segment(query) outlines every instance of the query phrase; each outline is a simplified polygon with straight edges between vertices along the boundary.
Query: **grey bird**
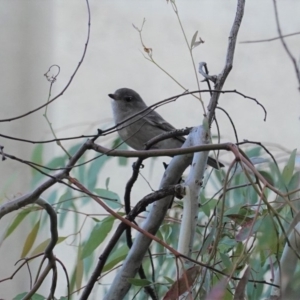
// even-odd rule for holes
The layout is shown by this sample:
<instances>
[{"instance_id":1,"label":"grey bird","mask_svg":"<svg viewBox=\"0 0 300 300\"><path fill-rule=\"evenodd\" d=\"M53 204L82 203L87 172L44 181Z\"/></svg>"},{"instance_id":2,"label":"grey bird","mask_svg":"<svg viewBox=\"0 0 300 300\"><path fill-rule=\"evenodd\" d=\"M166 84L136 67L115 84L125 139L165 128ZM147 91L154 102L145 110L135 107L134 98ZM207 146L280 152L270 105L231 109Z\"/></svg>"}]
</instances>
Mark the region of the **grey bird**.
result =
<instances>
[{"instance_id":1,"label":"grey bird","mask_svg":"<svg viewBox=\"0 0 300 300\"><path fill-rule=\"evenodd\" d=\"M155 111L147 110L122 124L117 128L119 134L123 141L135 150L143 150L146 142L159 135L176 129L173 126L165 120ZM124 120L146 109L148 107L139 94L133 90L128 88L123 88L116 90L114 94L109 94L108 96L113 99L112 103L113 116L115 124L119 124ZM185 141L185 137L179 136L177 137L173 137L159 142L151 147L151 149L165 149L180 148ZM218 169L218 165L215 159L209 157L207 163L214 168ZM219 167L225 166L219 162Z\"/></svg>"}]
</instances>

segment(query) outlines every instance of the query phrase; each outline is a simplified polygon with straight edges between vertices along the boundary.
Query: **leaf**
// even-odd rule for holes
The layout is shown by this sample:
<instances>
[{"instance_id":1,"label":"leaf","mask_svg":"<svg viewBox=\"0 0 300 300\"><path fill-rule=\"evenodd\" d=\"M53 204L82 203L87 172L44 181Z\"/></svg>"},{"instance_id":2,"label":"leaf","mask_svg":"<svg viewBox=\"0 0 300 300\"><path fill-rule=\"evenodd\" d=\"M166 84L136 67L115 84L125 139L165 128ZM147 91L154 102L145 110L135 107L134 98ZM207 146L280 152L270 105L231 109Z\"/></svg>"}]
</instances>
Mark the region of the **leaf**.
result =
<instances>
[{"instance_id":1,"label":"leaf","mask_svg":"<svg viewBox=\"0 0 300 300\"><path fill-rule=\"evenodd\" d=\"M193 36L192 38L190 47L193 48L195 44L196 39L198 34L198 31L196 31Z\"/></svg>"},{"instance_id":2,"label":"leaf","mask_svg":"<svg viewBox=\"0 0 300 300\"><path fill-rule=\"evenodd\" d=\"M34 226L31 231L27 237L21 254L21 258L27 257L26 256L32 247L35 241L40 225L40 219Z\"/></svg>"},{"instance_id":3,"label":"leaf","mask_svg":"<svg viewBox=\"0 0 300 300\"><path fill-rule=\"evenodd\" d=\"M193 285L196 278L201 269L201 267L197 266L193 266L184 272L179 279L175 281L169 290L165 295L163 299L165 300L169 300L176 299L181 295L186 292L190 290L190 289Z\"/></svg>"},{"instance_id":4,"label":"leaf","mask_svg":"<svg viewBox=\"0 0 300 300\"><path fill-rule=\"evenodd\" d=\"M244 300L245 298L245 291L248 280L249 280L250 270L249 266L248 266L241 279L238 283L237 288L236 286L235 294L233 300Z\"/></svg>"},{"instance_id":5,"label":"leaf","mask_svg":"<svg viewBox=\"0 0 300 300\"><path fill-rule=\"evenodd\" d=\"M128 150L128 147L126 143L125 144L119 136L118 138L117 138L113 141L112 148L113 149L118 148L116 149L123 150ZM128 159L124 157L119 157L118 160L119 165L122 166L126 166L128 161Z\"/></svg>"},{"instance_id":6,"label":"leaf","mask_svg":"<svg viewBox=\"0 0 300 300\"><path fill-rule=\"evenodd\" d=\"M55 157L46 165L50 168L59 168L64 166L65 165L66 157L62 156L58 156L60 157Z\"/></svg>"},{"instance_id":7,"label":"leaf","mask_svg":"<svg viewBox=\"0 0 300 300\"><path fill-rule=\"evenodd\" d=\"M246 151L246 155L249 157L251 157L260 156L261 154L261 147L254 147L252 148L251 148Z\"/></svg>"},{"instance_id":8,"label":"leaf","mask_svg":"<svg viewBox=\"0 0 300 300\"><path fill-rule=\"evenodd\" d=\"M49 196L47 197L48 199L49 204L54 204L56 202L57 198L57 192L58 192L57 190L53 190Z\"/></svg>"},{"instance_id":9,"label":"leaf","mask_svg":"<svg viewBox=\"0 0 300 300\"><path fill-rule=\"evenodd\" d=\"M46 298L46 297L39 294L35 294L29 299L34 300L45 300ZM25 292L22 292L24 293L19 294L12 299L15 300L20 300L24 299L24 297L29 293Z\"/></svg>"},{"instance_id":10,"label":"leaf","mask_svg":"<svg viewBox=\"0 0 300 300\"><path fill-rule=\"evenodd\" d=\"M105 182L105 186L108 191L109 189L110 177L107 177Z\"/></svg>"},{"instance_id":11,"label":"leaf","mask_svg":"<svg viewBox=\"0 0 300 300\"><path fill-rule=\"evenodd\" d=\"M278 251L278 238L277 229L273 226L277 226L276 225L272 216L266 215L265 217L261 219L261 222L258 230L259 230L260 234L257 237L258 244L257 245L257 249L262 249L269 250L270 254L277 253Z\"/></svg>"},{"instance_id":12,"label":"leaf","mask_svg":"<svg viewBox=\"0 0 300 300\"><path fill-rule=\"evenodd\" d=\"M286 185L288 185L293 175L294 170L295 166L295 161L297 150L298 149L294 149L291 154L288 161L287 165L284 168L282 174L283 179Z\"/></svg>"},{"instance_id":13,"label":"leaf","mask_svg":"<svg viewBox=\"0 0 300 300\"><path fill-rule=\"evenodd\" d=\"M89 278L90 274L91 274L92 270L94 267L95 262L94 255L91 255L87 257L83 260L84 268L83 266L84 270L84 276L86 276L86 278Z\"/></svg>"},{"instance_id":14,"label":"leaf","mask_svg":"<svg viewBox=\"0 0 300 300\"><path fill-rule=\"evenodd\" d=\"M244 206L244 203L240 203L238 204L237 204L227 209L225 213L223 214L226 216L234 214L238 214L243 206Z\"/></svg>"},{"instance_id":15,"label":"leaf","mask_svg":"<svg viewBox=\"0 0 300 300\"><path fill-rule=\"evenodd\" d=\"M250 160L253 165L258 165L260 164L269 162L269 160L265 158L261 157L249 157ZM240 174L244 172L244 170L239 163L234 174L235 175L236 175ZM248 172L250 172L251 175L252 173L252 171L246 166L244 166Z\"/></svg>"},{"instance_id":16,"label":"leaf","mask_svg":"<svg viewBox=\"0 0 300 300\"><path fill-rule=\"evenodd\" d=\"M44 146L43 144L39 144L35 146L31 157L31 160L38 164L44 165L43 164L43 152ZM32 168L33 171L37 172L36 170Z\"/></svg>"},{"instance_id":17,"label":"leaf","mask_svg":"<svg viewBox=\"0 0 300 300\"><path fill-rule=\"evenodd\" d=\"M175 281L170 278L166 276L162 276L171 284L175 283L173 282Z\"/></svg>"},{"instance_id":18,"label":"leaf","mask_svg":"<svg viewBox=\"0 0 300 300\"><path fill-rule=\"evenodd\" d=\"M152 284L152 282L146 279L130 278L128 278L127 281L133 285L136 286L143 287L148 286Z\"/></svg>"},{"instance_id":19,"label":"leaf","mask_svg":"<svg viewBox=\"0 0 300 300\"><path fill-rule=\"evenodd\" d=\"M44 251L48 245L50 241L50 238L47 239L41 243L31 252L31 256L33 256L39 253L44 252ZM68 237L66 236L64 237L59 237L57 241L56 245L60 243L66 239Z\"/></svg>"},{"instance_id":20,"label":"leaf","mask_svg":"<svg viewBox=\"0 0 300 300\"><path fill-rule=\"evenodd\" d=\"M207 252L208 247L212 244L212 241L215 236L215 228L212 228L212 230L206 237L199 254L200 256L206 254L204 253L208 253Z\"/></svg>"},{"instance_id":21,"label":"leaf","mask_svg":"<svg viewBox=\"0 0 300 300\"><path fill-rule=\"evenodd\" d=\"M12 223L7 230L5 235L4 238L4 239L8 237L18 226L24 219L32 210L33 209L29 208L22 211L17 215Z\"/></svg>"},{"instance_id":22,"label":"leaf","mask_svg":"<svg viewBox=\"0 0 300 300\"><path fill-rule=\"evenodd\" d=\"M77 151L80 146L81 148L82 143L80 142L76 144L71 147L68 151L71 156L73 156Z\"/></svg>"},{"instance_id":23,"label":"leaf","mask_svg":"<svg viewBox=\"0 0 300 300\"><path fill-rule=\"evenodd\" d=\"M223 263L226 269L231 270L232 266L232 263L230 259L227 254L223 253L220 252L220 256Z\"/></svg>"},{"instance_id":24,"label":"leaf","mask_svg":"<svg viewBox=\"0 0 300 300\"><path fill-rule=\"evenodd\" d=\"M93 190L95 188L99 174L101 169L105 163L109 158L108 157L103 155L104 156L99 157L92 162L87 172L87 176L88 180L87 185L89 190Z\"/></svg>"},{"instance_id":25,"label":"leaf","mask_svg":"<svg viewBox=\"0 0 300 300\"><path fill-rule=\"evenodd\" d=\"M43 165L43 153L44 145L42 144L37 144L39 145L35 146L31 156L31 161L38 164ZM31 185L33 186L43 178L44 178L44 175L37 171L36 169L32 168L31 167L32 176Z\"/></svg>"},{"instance_id":26,"label":"leaf","mask_svg":"<svg viewBox=\"0 0 300 300\"><path fill-rule=\"evenodd\" d=\"M117 265L117 264L125 259L127 255L129 250L127 245L125 244L124 244L112 253L109 257L103 269L103 272L109 271L110 270Z\"/></svg>"},{"instance_id":27,"label":"leaf","mask_svg":"<svg viewBox=\"0 0 300 300\"><path fill-rule=\"evenodd\" d=\"M300 181L300 172L298 171L296 171L293 175L288 185L288 189L289 191L297 189L298 186Z\"/></svg>"},{"instance_id":28,"label":"leaf","mask_svg":"<svg viewBox=\"0 0 300 300\"><path fill-rule=\"evenodd\" d=\"M56 208L56 210L59 214L58 215L58 223L60 228L62 228L64 225L65 219L66 221L67 214L66 210L70 208L74 207L73 201L71 201L72 197L72 194L69 188L59 199L58 204Z\"/></svg>"},{"instance_id":29,"label":"leaf","mask_svg":"<svg viewBox=\"0 0 300 300\"><path fill-rule=\"evenodd\" d=\"M287 232L286 230L286 234L288 237L294 228L296 231L296 228L295 228L300 221L300 212L298 212L294 217L290 225L289 226Z\"/></svg>"},{"instance_id":30,"label":"leaf","mask_svg":"<svg viewBox=\"0 0 300 300\"><path fill-rule=\"evenodd\" d=\"M76 284L77 289L80 289L82 284L83 274L83 270L84 264L83 266L83 261L84 260L80 259L80 255L78 255L78 259L77 261L75 274L76 278L75 284Z\"/></svg>"},{"instance_id":31,"label":"leaf","mask_svg":"<svg viewBox=\"0 0 300 300\"><path fill-rule=\"evenodd\" d=\"M267 172L262 170L257 171L259 172L270 185L274 185L274 180L270 173Z\"/></svg>"},{"instance_id":32,"label":"leaf","mask_svg":"<svg viewBox=\"0 0 300 300\"><path fill-rule=\"evenodd\" d=\"M236 241L241 242L245 240L250 237L253 233L253 228L252 224L254 221L254 219L247 222L244 222L240 229L237 233L235 237Z\"/></svg>"},{"instance_id":33,"label":"leaf","mask_svg":"<svg viewBox=\"0 0 300 300\"><path fill-rule=\"evenodd\" d=\"M229 251L234 247L236 246L236 242L235 240L228 237L229 236L224 236L220 241L218 245L218 247L219 251L225 253L223 252L227 252Z\"/></svg>"},{"instance_id":34,"label":"leaf","mask_svg":"<svg viewBox=\"0 0 300 300\"><path fill-rule=\"evenodd\" d=\"M118 208L122 207L121 201L119 195L111 191L104 189L96 188L98 189L94 189L93 192L101 197L108 206L114 209L118 209Z\"/></svg>"},{"instance_id":35,"label":"leaf","mask_svg":"<svg viewBox=\"0 0 300 300\"><path fill-rule=\"evenodd\" d=\"M194 48L195 48L204 42L202 41L198 41L194 43Z\"/></svg>"},{"instance_id":36,"label":"leaf","mask_svg":"<svg viewBox=\"0 0 300 300\"><path fill-rule=\"evenodd\" d=\"M226 290L226 279L224 279L220 281L215 285L214 285L205 299L206 300L223 300Z\"/></svg>"},{"instance_id":37,"label":"leaf","mask_svg":"<svg viewBox=\"0 0 300 300\"><path fill-rule=\"evenodd\" d=\"M81 259L83 259L88 256L92 254L92 253L105 239L107 235L108 235L112 228L115 218L111 216L109 216L97 224L96 225L93 229L88 239L83 247L83 249L81 255Z\"/></svg>"}]
</instances>

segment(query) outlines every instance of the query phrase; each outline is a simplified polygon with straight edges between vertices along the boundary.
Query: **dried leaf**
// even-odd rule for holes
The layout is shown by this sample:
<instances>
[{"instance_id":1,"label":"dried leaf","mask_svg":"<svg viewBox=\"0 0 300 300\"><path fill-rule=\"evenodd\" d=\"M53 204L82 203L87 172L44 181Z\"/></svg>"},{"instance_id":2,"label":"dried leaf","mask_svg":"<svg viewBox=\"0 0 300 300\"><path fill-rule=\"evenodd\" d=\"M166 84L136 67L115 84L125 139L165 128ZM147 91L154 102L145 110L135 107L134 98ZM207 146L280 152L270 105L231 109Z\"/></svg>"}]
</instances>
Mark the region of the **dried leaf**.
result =
<instances>
[{"instance_id":1,"label":"dried leaf","mask_svg":"<svg viewBox=\"0 0 300 300\"><path fill-rule=\"evenodd\" d=\"M243 276L239 282L236 288L235 293L233 300L244 300L245 298L245 291L246 285L248 281L250 273L250 268L248 265L248 267L244 273Z\"/></svg>"},{"instance_id":2,"label":"dried leaf","mask_svg":"<svg viewBox=\"0 0 300 300\"><path fill-rule=\"evenodd\" d=\"M191 41L191 45L190 45L192 49L194 47L195 43L198 33L198 31L196 31L193 36Z\"/></svg>"},{"instance_id":3,"label":"dried leaf","mask_svg":"<svg viewBox=\"0 0 300 300\"><path fill-rule=\"evenodd\" d=\"M224 279L219 282L212 288L210 292L207 296L205 300L223 300L226 291L226 287L227 283L226 279Z\"/></svg>"},{"instance_id":4,"label":"dried leaf","mask_svg":"<svg viewBox=\"0 0 300 300\"><path fill-rule=\"evenodd\" d=\"M31 249L35 241L40 225L40 221L38 221L34 226L31 231L28 235L25 242L21 255L21 258L25 257Z\"/></svg>"},{"instance_id":5,"label":"dried leaf","mask_svg":"<svg viewBox=\"0 0 300 300\"><path fill-rule=\"evenodd\" d=\"M176 280L169 290L165 295L163 299L164 300L169 300L176 299L181 295L186 292L189 291L193 284L197 276L200 271L201 267L197 266L193 266L184 272L177 282Z\"/></svg>"}]
</instances>

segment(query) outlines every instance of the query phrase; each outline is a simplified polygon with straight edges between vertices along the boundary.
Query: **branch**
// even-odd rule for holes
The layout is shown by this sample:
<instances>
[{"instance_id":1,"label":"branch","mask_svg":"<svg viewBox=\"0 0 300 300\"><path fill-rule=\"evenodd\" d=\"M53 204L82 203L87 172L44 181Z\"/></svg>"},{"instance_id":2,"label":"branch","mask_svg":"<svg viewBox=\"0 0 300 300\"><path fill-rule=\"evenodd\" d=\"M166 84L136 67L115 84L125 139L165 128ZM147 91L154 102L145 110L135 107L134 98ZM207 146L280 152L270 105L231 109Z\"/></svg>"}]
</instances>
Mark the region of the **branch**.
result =
<instances>
[{"instance_id":1,"label":"branch","mask_svg":"<svg viewBox=\"0 0 300 300\"><path fill-rule=\"evenodd\" d=\"M133 278L139 268L152 240L142 234L138 234L135 239L133 245L128 254L121 268L117 274L105 298L106 300L119 299L123 299L130 287L130 283L124 278ZM147 232L155 235L163 221L166 213L169 207L169 204L172 198L171 196L168 196L159 201L154 203L151 210L141 228ZM176 156L172 159L165 172L160 185L160 189L162 189L173 184L177 183L181 175L189 164L192 156L187 154L182 156ZM188 139L183 145L183 147L189 147Z\"/></svg>"},{"instance_id":2,"label":"branch","mask_svg":"<svg viewBox=\"0 0 300 300\"><path fill-rule=\"evenodd\" d=\"M108 244L100 256L98 263L89 280L81 296L80 300L88 299L93 287L101 273L109 255L120 238L122 234L129 226L122 222L121 222L110 240ZM180 184L177 186L171 186L165 189L160 190L152 193L146 196L136 204L136 205L126 217L126 219L132 222L138 214L144 211L148 205L165 197L169 195L173 196L178 193L182 193Z\"/></svg>"},{"instance_id":3,"label":"branch","mask_svg":"<svg viewBox=\"0 0 300 300\"><path fill-rule=\"evenodd\" d=\"M270 294L271 298L274 297L274 299L285 299L286 292L288 284L292 278L296 269L298 260L296 253L300 254L300 234L299 236L300 228L300 223L298 223L290 234L289 237L289 243L286 243L280 260L279 266L276 271L275 275L274 282L277 286L273 286Z\"/></svg>"},{"instance_id":4,"label":"branch","mask_svg":"<svg viewBox=\"0 0 300 300\"><path fill-rule=\"evenodd\" d=\"M214 89L217 90L222 90L224 83L232 68L235 49L237 36L242 20L244 12L245 0L238 0L237 9L234 22L229 36L229 41L227 49L227 53L225 63L224 69L217 77L216 83ZM208 122L210 126L211 126L215 113L215 109L217 105L220 94L214 91L210 101L208 108Z\"/></svg>"},{"instance_id":5,"label":"branch","mask_svg":"<svg viewBox=\"0 0 300 300\"><path fill-rule=\"evenodd\" d=\"M91 140L87 142L89 149L92 149L100 153L102 153L108 156L120 157L135 157L144 158L164 156L176 156L181 155L192 154L196 152L208 151L213 150L229 150L232 145L231 143L213 144L197 146L182 148L164 149L142 150L131 151L127 150L117 150L106 148L100 145L93 143Z\"/></svg>"},{"instance_id":6,"label":"branch","mask_svg":"<svg viewBox=\"0 0 300 300\"><path fill-rule=\"evenodd\" d=\"M65 169L52 176L46 181L39 186L33 191L21 196L14 200L4 204L0 206L0 219L5 215L11 212L33 203L37 201L42 193L50 187L56 183L60 181L66 177L76 163L85 152L88 148L88 141L83 144L69 161Z\"/></svg>"},{"instance_id":7,"label":"branch","mask_svg":"<svg viewBox=\"0 0 300 300\"><path fill-rule=\"evenodd\" d=\"M130 283L125 279L134 277L140 266L149 246L150 246L151 240L142 234L138 234L121 268L117 274L105 298L106 300L119 299L123 299L130 287ZM241 0L238 3L238 8L230 37L226 62L226 65L222 73L218 78L218 82L215 87L217 90L221 90L226 78L232 67L233 56L237 33L241 22L245 1ZM176 183L185 169L189 165L190 155L185 155L179 156L175 156L172 160L165 172L160 185L160 189ZM155 203L142 227L146 231L155 234L163 221L169 205L170 197L166 197L160 201ZM211 124L214 117L214 113L220 93L213 93L211 104L209 108L209 124ZM186 148L190 146L189 136L181 149L176 149L176 153L178 151L185 153ZM156 150L149 150L148 152L152 152L154 155ZM207 151L206 146L200 146L203 151L205 147ZM198 147L190 147L194 149Z\"/></svg>"},{"instance_id":8,"label":"branch","mask_svg":"<svg viewBox=\"0 0 300 300\"><path fill-rule=\"evenodd\" d=\"M183 212L182 223L180 230L178 245L178 251L184 255L191 257L194 241L194 237L197 225L198 220L199 202L198 202L200 190L202 186L202 178L203 178L207 162L209 152L203 152L199 153L194 153L192 165L188 176L185 182L185 186L187 190L186 195L183 200L184 204ZM189 137L193 145L200 144L208 143L208 139L209 135L207 131L201 126L198 127L193 129Z\"/></svg>"},{"instance_id":9,"label":"branch","mask_svg":"<svg viewBox=\"0 0 300 300\"><path fill-rule=\"evenodd\" d=\"M276 0L273 0L274 9L275 13L275 17L276 21L277 29L281 42L286 52L293 64L298 82L299 86L298 88L300 91L300 68L298 67L296 59L294 58L285 41L282 34L279 19L277 7L277 3Z\"/></svg>"}]
</instances>

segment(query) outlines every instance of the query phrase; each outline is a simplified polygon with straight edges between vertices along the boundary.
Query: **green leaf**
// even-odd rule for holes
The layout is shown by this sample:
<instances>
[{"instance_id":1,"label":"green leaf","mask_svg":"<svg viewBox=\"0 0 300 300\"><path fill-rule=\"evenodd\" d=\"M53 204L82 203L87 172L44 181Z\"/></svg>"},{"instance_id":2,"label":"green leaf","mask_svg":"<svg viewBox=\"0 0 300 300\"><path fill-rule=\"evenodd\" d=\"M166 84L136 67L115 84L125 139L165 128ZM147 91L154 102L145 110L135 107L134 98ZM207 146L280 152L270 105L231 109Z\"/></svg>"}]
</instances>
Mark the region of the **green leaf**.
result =
<instances>
[{"instance_id":1,"label":"green leaf","mask_svg":"<svg viewBox=\"0 0 300 300\"><path fill-rule=\"evenodd\" d=\"M40 225L40 221L38 221L34 226L31 231L27 237L21 254L21 258L27 257L26 256L32 247L35 241Z\"/></svg>"},{"instance_id":2,"label":"green leaf","mask_svg":"<svg viewBox=\"0 0 300 300\"><path fill-rule=\"evenodd\" d=\"M81 148L82 142L80 142L76 144L71 147L68 151L71 156L73 156L77 151L80 146Z\"/></svg>"},{"instance_id":3,"label":"green leaf","mask_svg":"<svg viewBox=\"0 0 300 300\"><path fill-rule=\"evenodd\" d=\"M47 196L47 199L49 203L49 204L53 204L56 203L57 199L57 192L58 192L57 190L53 190L50 194L48 198Z\"/></svg>"},{"instance_id":4,"label":"green leaf","mask_svg":"<svg viewBox=\"0 0 300 300\"><path fill-rule=\"evenodd\" d=\"M199 255L201 255L199 256L206 254L204 253L208 253L207 248L208 250L208 248L212 243L213 239L215 236L215 227L214 229L213 227L212 232L209 233L205 240L203 244Z\"/></svg>"},{"instance_id":5,"label":"green leaf","mask_svg":"<svg viewBox=\"0 0 300 300\"><path fill-rule=\"evenodd\" d=\"M296 171L293 175L288 185L288 190L291 191L297 189L298 186L300 181L300 172L298 171Z\"/></svg>"},{"instance_id":6,"label":"green leaf","mask_svg":"<svg viewBox=\"0 0 300 300\"><path fill-rule=\"evenodd\" d=\"M112 253L109 257L103 269L103 272L109 271L110 270L117 265L117 264L125 259L127 255L129 250L127 245L125 244L124 244Z\"/></svg>"},{"instance_id":7,"label":"green leaf","mask_svg":"<svg viewBox=\"0 0 300 300\"><path fill-rule=\"evenodd\" d=\"M64 167L66 161L66 157L61 156L59 157L55 157L46 165L50 168L56 169L54 168L59 168Z\"/></svg>"},{"instance_id":8,"label":"green leaf","mask_svg":"<svg viewBox=\"0 0 300 300\"><path fill-rule=\"evenodd\" d=\"M207 197L206 199L204 192L201 192L200 195L200 203L203 204L201 203L206 203L206 204L205 204L201 206L201 209L208 218L210 215L210 208L209 203L208 203L205 202L207 201Z\"/></svg>"},{"instance_id":9,"label":"green leaf","mask_svg":"<svg viewBox=\"0 0 300 300\"><path fill-rule=\"evenodd\" d=\"M113 149L118 148L116 149L123 150L128 150L128 147L126 143L125 144L119 136L118 138L113 141L112 148ZM128 158L123 157L119 157L118 160L119 165L122 166L126 166L128 161Z\"/></svg>"},{"instance_id":10,"label":"green leaf","mask_svg":"<svg viewBox=\"0 0 300 300\"><path fill-rule=\"evenodd\" d=\"M221 239L218 245L218 250L219 248L220 252L224 252L223 253L230 251L233 247L235 247L237 243L234 239L232 239L227 236L225 236L225 237Z\"/></svg>"},{"instance_id":11,"label":"green leaf","mask_svg":"<svg viewBox=\"0 0 300 300\"><path fill-rule=\"evenodd\" d=\"M98 189L94 189L92 192L100 196L108 206L114 209L117 209L122 207L121 201L119 195L111 191L104 189L96 188Z\"/></svg>"},{"instance_id":12,"label":"green leaf","mask_svg":"<svg viewBox=\"0 0 300 300\"><path fill-rule=\"evenodd\" d=\"M163 278L164 278L169 282L167 283L173 284L174 282L175 281L170 278L166 276L163 276Z\"/></svg>"},{"instance_id":13,"label":"green leaf","mask_svg":"<svg viewBox=\"0 0 300 300\"><path fill-rule=\"evenodd\" d=\"M39 144L35 146L31 156L31 161L38 164L43 165L43 154L44 146L43 144ZM33 168L31 168L32 176L31 184L32 186L34 185L41 180L45 176L40 173L40 172Z\"/></svg>"},{"instance_id":14,"label":"green leaf","mask_svg":"<svg viewBox=\"0 0 300 300\"><path fill-rule=\"evenodd\" d=\"M94 267L95 262L94 255L91 255L89 256L84 259L83 258L84 270L84 274L88 279L89 277L91 272Z\"/></svg>"},{"instance_id":15,"label":"green leaf","mask_svg":"<svg viewBox=\"0 0 300 300\"><path fill-rule=\"evenodd\" d=\"M96 225L93 229L88 239L83 247L83 249L81 255L81 259L83 259L88 256L92 254L92 253L105 239L111 230L114 222L115 218L111 216L109 216L97 224Z\"/></svg>"},{"instance_id":16,"label":"green leaf","mask_svg":"<svg viewBox=\"0 0 300 300\"><path fill-rule=\"evenodd\" d=\"M87 185L89 190L93 190L94 189L97 182L98 176L102 167L108 159L108 157L104 155L100 157L99 157L92 162L87 172L87 176L88 180Z\"/></svg>"},{"instance_id":17,"label":"green leaf","mask_svg":"<svg viewBox=\"0 0 300 300\"><path fill-rule=\"evenodd\" d=\"M144 287L144 286L148 286L152 284L152 282L146 279L129 278L128 278L128 280L127 278L128 282L135 286Z\"/></svg>"},{"instance_id":18,"label":"green leaf","mask_svg":"<svg viewBox=\"0 0 300 300\"><path fill-rule=\"evenodd\" d=\"M15 218L14 220L7 230L5 235L4 238L4 239L8 237L18 226L24 219L32 210L30 207L29 209L25 209L19 213L18 214Z\"/></svg>"},{"instance_id":19,"label":"green leaf","mask_svg":"<svg viewBox=\"0 0 300 300\"><path fill-rule=\"evenodd\" d=\"M298 149L294 149L291 154L287 164L284 168L282 174L283 179L286 185L288 185L293 175L294 170L295 166L295 161L297 150Z\"/></svg>"},{"instance_id":20,"label":"green leaf","mask_svg":"<svg viewBox=\"0 0 300 300\"><path fill-rule=\"evenodd\" d=\"M246 155L249 157L256 157L260 156L261 151L261 147L253 147L246 151Z\"/></svg>"},{"instance_id":21,"label":"green leaf","mask_svg":"<svg viewBox=\"0 0 300 300\"><path fill-rule=\"evenodd\" d=\"M219 255L220 253L220 257L225 267L230 270L232 267L232 263L230 259L227 254L223 253L220 252Z\"/></svg>"},{"instance_id":22,"label":"green leaf","mask_svg":"<svg viewBox=\"0 0 300 300\"><path fill-rule=\"evenodd\" d=\"M39 144L35 146L31 157L31 161L35 162L35 163L43 165L43 152L44 146L43 144ZM35 169L31 169L35 172L36 172Z\"/></svg>"},{"instance_id":23,"label":"green leaf","mask_svg":"<svg viewBox=\"0 0 300 300\"><path fill-rule=\"evenodd\" d=\"M274 185L274 180L270 173L267 172L262 170L257 171L260 173L269 184Z\"/></svg>"},{"instance_id":24,"label":"green leaf","mask_svg":"<svg viewBox=\"0 0 300 300\"><path fill-rule=\"evenodd\" d=\"M82 284L83 274L83 270L84 266L83 261L84 260L80 259L80 255L78 255L78 259L76 263L76 269L75 274L76 278L75 282L77 290L78 289L80 289Z\"/></svg>"},{"instance_id":25,"label":"green leaf","mask_svg":"<svg viewBox=\"0 0 300 300\"><path fill-rule=\"evenodd\" d=\"M233 214L238 214L243 206L244 206L244 203L241 203L237 204L226 210L226 213L225 211L224 216L230 215Z\"/></svg>"},{"instance_id":26,"label":"green leaf","mask_svg":"<svg viewBox=\"0 0 300 300\"><path fill-rule=\"evenodd\" d=\"M35 294L29 299L34 300L44 300L48 297L43 296L39 294ZM22 292L24 293L19 294L12 299L15 300L20 300L24 299L24 297L29 293L25 292Z\"/></svg>"},{"instance_id":27,"label":"green leaf","mask_svg":"<svg viewBox=\"0 0 300 300\"><path fill-rule=\"evenodd\" d=\"M59 227L62 228L66 219L67 215L67 209L74 207L74 205L72 199L72 194L69 188L67 191L60 197L58 201L58 205L56 206L56 210L58 214L58 219Z\"/></svg>"},{"instance_id":28,"label":"green leaf","mask_svg":"<svg viewBox=\"0 0 300 300\"><path fill-rule=\"evenodd\" d=\"M48 245L50 241L50 238L47 239L41 243L32 251L30 255L33 256L39 253L44 252L44 251ZM58 244L65 240L67 237L67 236L65 237L59 237L56 244Z\"/></svg>"},{"instance_id":29,"label":"green leaf","mask_svg":"<svg viewBox=\"0 0 300 300\"><path fill-rule=\"evenodd\" d=\"M258 242L257 249L264 249L270 251L270 254L275 253L277 253L278 249L278 239L279 239L276 228L273 226L277 226L276 225L274 221L273 216L267 215L265 217L261 219L260 226L258 230L260 233L257 237Z\"/></svg>"}]
</instances>

